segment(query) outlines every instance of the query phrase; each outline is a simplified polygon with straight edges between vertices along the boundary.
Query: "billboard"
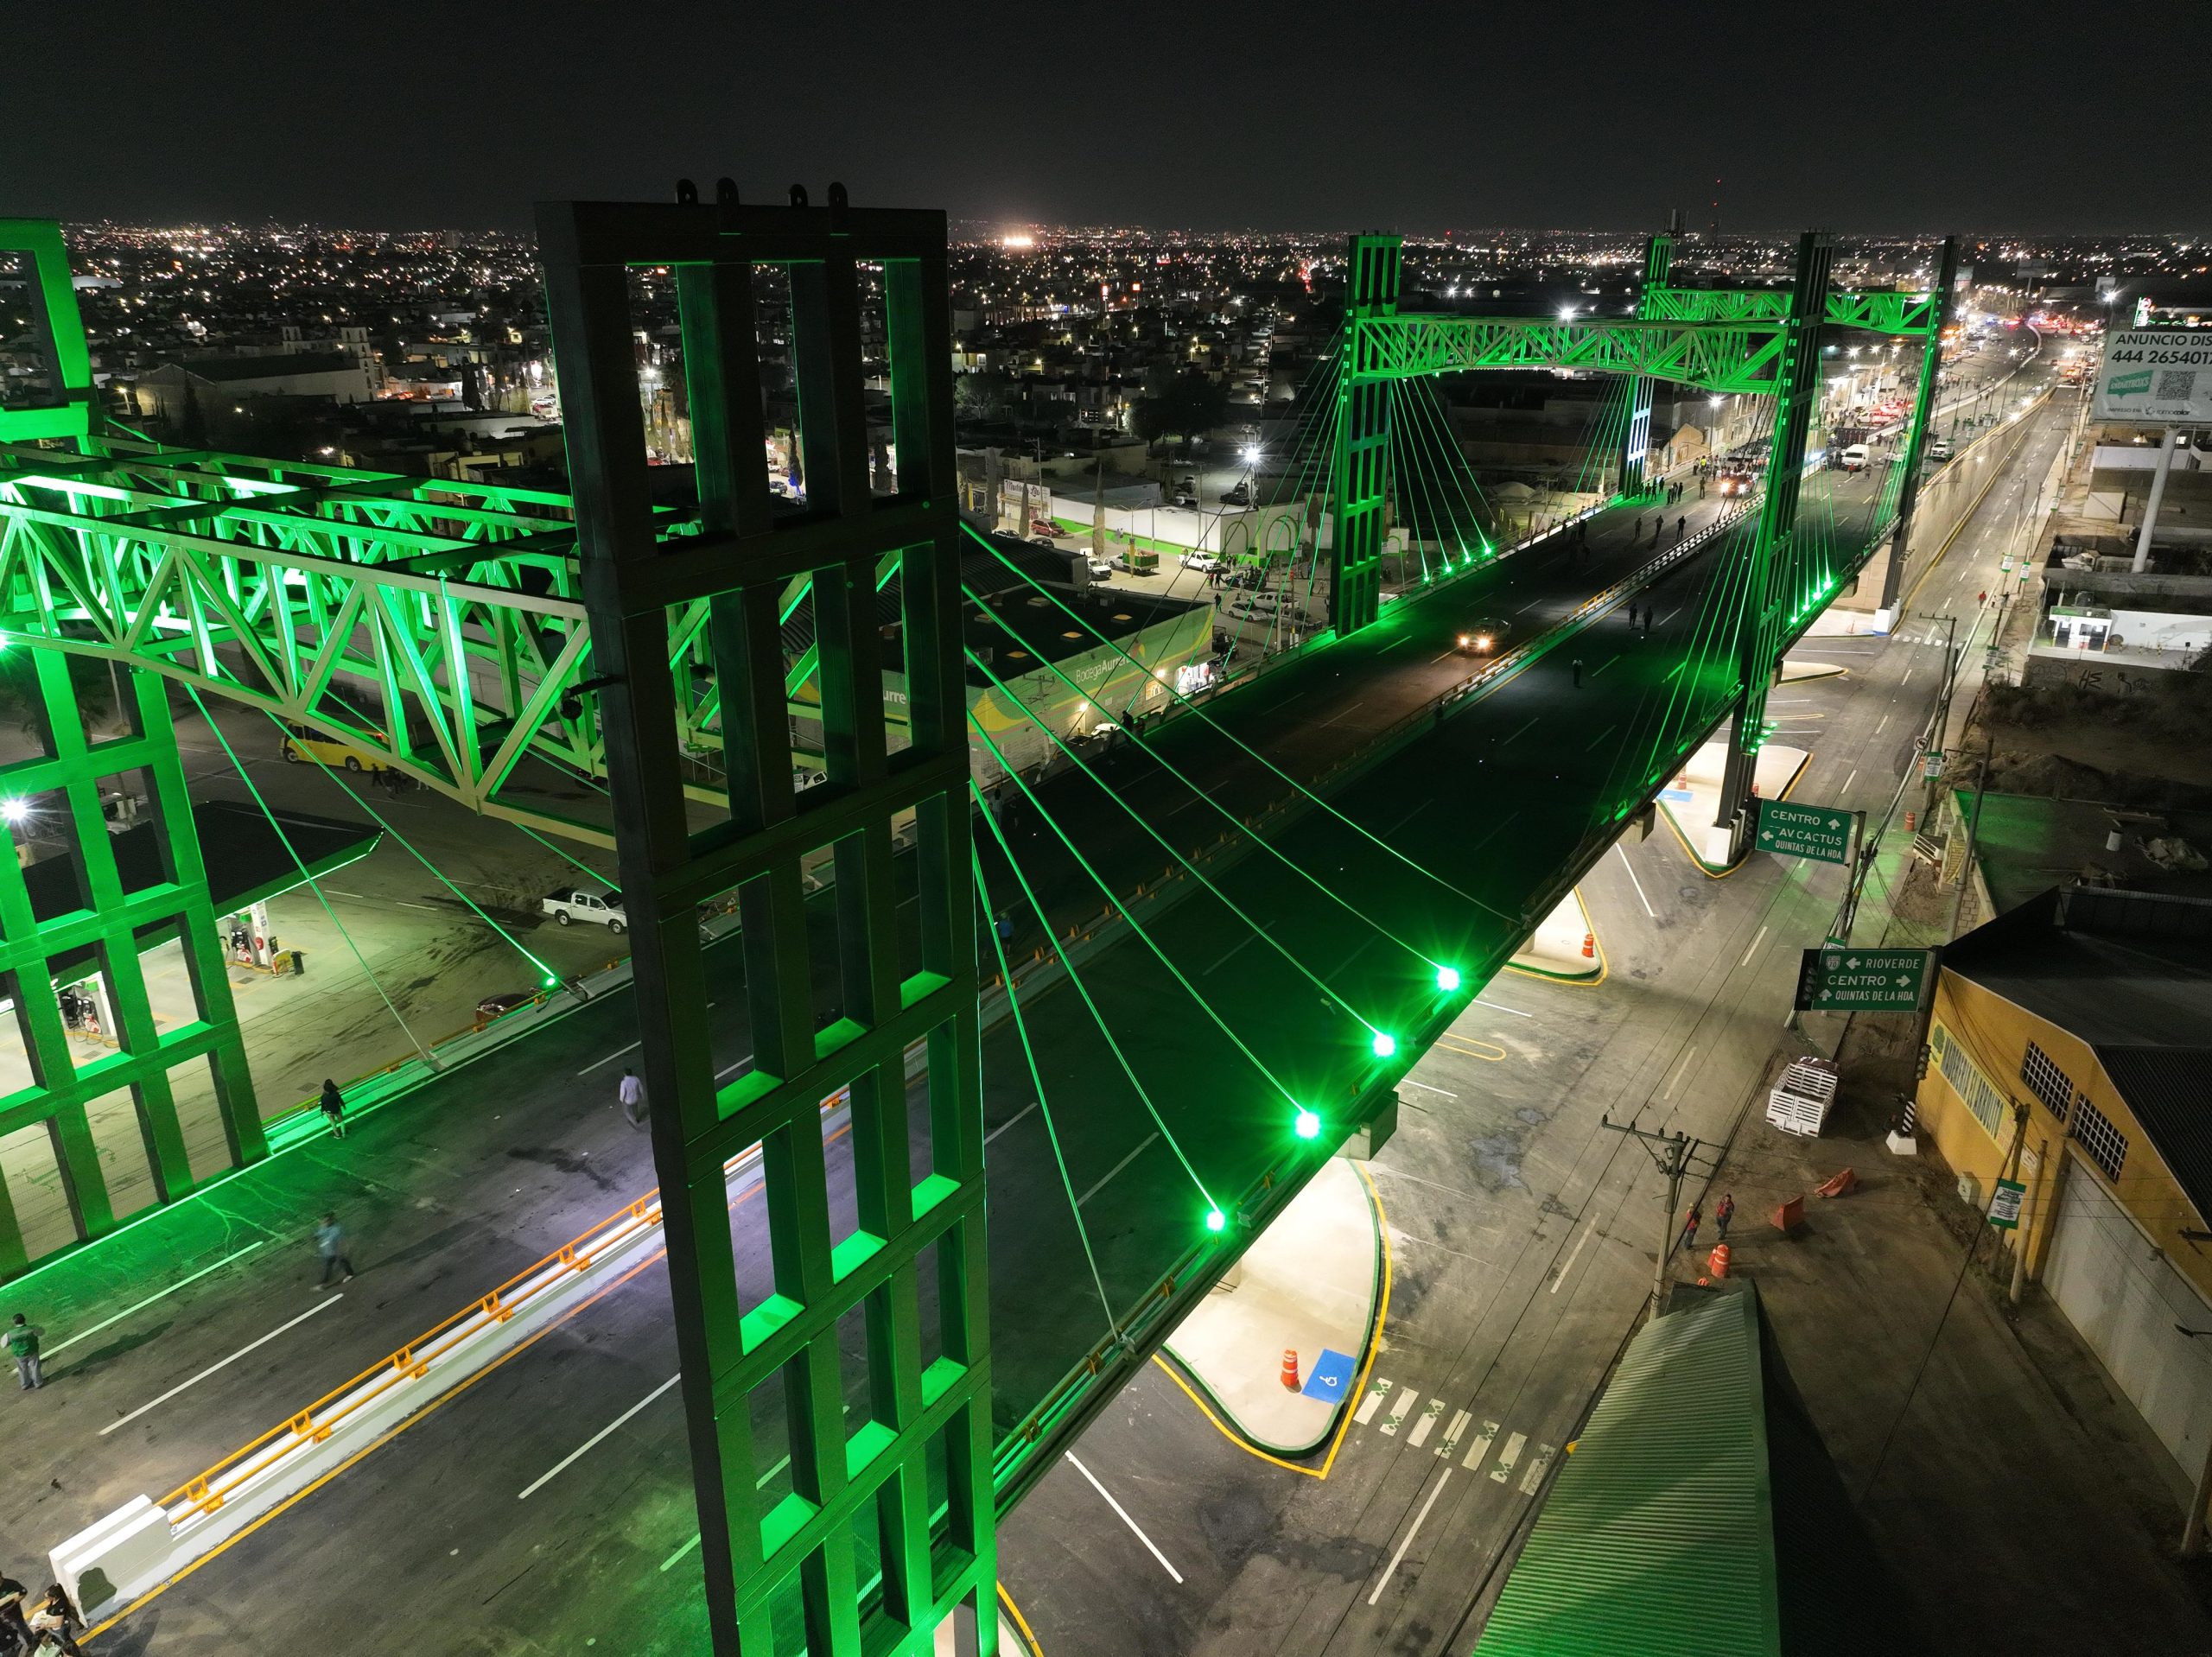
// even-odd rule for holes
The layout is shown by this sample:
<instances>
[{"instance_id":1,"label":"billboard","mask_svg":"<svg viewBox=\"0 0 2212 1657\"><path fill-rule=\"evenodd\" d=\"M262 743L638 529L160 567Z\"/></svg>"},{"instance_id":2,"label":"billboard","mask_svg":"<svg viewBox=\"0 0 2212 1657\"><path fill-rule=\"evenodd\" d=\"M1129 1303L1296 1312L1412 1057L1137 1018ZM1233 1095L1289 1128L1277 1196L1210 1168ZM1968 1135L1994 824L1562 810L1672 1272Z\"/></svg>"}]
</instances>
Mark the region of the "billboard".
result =
<instances>
[{"instance_id":1,"label":"billboard","mask_svg":"<svg viewBox=\"0 0 2212 1657\"><path fill-rule=\"evenodd\" d=\"M2119 331L2109 335L2096 384L2091 415L2096 419L2166 423L2212 423L2212 329L2165 327Z\"/></svg>"}]
</instances>

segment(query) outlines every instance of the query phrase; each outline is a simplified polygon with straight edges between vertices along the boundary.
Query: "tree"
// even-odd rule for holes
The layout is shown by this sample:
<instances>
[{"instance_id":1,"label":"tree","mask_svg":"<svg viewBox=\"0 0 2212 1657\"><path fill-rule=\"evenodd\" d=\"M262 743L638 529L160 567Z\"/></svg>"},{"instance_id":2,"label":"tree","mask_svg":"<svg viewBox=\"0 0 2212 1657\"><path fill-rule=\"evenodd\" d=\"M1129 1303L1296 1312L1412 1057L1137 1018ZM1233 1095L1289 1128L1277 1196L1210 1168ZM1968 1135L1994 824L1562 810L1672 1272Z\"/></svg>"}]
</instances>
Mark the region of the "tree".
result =
<instances>
[{"instance_id":1,"label":"tree","mask_svg":"<svg viewBox=\"0 0 2212 1657\"><path fill-rule=\"evenodd\" d=\"M1221 424L1227 416L1228 389L1197 370L1185 370L1156 393L1140 399L1132 409L1132 426L1137 435L1150 442L1170 435L1181 435L1186 454L1192 439Z\"/></svg>"},{"instance_id":2,"label":"tree","mask_svg":"<svg viewBox=\"0 0 2212 1657\"><path fill-rule=\"evenodd\" d=\"M954 385L957 416L966 419L981 420L995 417L1007 399L1012 384L1005 374L990 370L956 376Z\"/></svg>"}]
</instances>

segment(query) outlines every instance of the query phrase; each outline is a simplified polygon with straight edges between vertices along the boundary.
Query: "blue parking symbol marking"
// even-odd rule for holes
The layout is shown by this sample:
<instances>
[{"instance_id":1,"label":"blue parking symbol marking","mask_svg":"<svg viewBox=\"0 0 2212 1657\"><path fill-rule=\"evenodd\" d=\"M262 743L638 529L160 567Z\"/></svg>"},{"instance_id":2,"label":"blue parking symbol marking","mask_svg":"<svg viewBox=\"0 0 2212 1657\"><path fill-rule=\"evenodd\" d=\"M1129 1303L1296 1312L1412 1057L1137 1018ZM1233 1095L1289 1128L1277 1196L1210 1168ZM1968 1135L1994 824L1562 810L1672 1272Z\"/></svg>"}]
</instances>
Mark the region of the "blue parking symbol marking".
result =
<instances>
[{"instance_id":1,"label":"blue parking symbol marking","mask_svg":"<svg viewBox=\"0 0 2212 1657\"><path fill-rule=\"evenodd\" d=\"M1355 1368L1354 1360L1348 1355L1325 1348L1313 1364L1301 1392L1302 1395L1332 1403L1341 1401L1348 1394Z\"/></svg>"}]
</instances>

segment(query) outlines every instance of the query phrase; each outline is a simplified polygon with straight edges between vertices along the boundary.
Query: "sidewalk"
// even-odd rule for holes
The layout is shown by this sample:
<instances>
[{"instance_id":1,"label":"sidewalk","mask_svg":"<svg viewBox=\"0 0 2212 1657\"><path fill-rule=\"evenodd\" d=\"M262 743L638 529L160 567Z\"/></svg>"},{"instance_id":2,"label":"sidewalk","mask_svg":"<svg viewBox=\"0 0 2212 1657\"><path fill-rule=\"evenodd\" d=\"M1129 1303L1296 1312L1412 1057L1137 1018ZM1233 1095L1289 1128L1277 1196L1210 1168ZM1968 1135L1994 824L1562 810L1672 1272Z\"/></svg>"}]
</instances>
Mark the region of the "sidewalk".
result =
<instances>
[{"instance_id":1,"label":"sidewalk","mask_svg":"<svg viewBox=\"0 0 2212 1657\"><path fill-rule=\"evenodd\" d=\"M1327 1439L1347 1400L1357 1394L1386 1277L1378 1220L1364 1178L1350 1159L1332 1158L1220 1282L1171 1334L1163 1349L1192 1379L1226 1425L1257 1447L1277 1456L1300 1457L1315 1451ZM1296 1354L1299 1388L1287 1387L1281 1365L1286 1351Z\"/></svg>"},{"instance_id":2,"label":"sidewalk","mask_svg":"<svg viewBox=\"0 0 2212 1657\"><path fill-rule=\"evenodd\" d=\"M1594 984L1603 980L1607 968L1591 918L1578 886L1548 913L1523 946L1507 963L1508 970L1558 981Z\"/></svg>"},{"instance_id":3,"label":"sidewalk","mask_svg":"<svg viewBox=\"0 0 2212 1657\"><path fill-rule=\"evenodd\" d=\"M1743 860L1730 860L1728 829L1715 825L1726 750L1725 740L1706 743L1658 797L1659 808L1683 848L1703 871L1716 877L1726 874ZM1770 742L1757 754L1753 788L1764 798L1785 798L1811 757L1809 751Z\"/></svg>"}]
</instances>

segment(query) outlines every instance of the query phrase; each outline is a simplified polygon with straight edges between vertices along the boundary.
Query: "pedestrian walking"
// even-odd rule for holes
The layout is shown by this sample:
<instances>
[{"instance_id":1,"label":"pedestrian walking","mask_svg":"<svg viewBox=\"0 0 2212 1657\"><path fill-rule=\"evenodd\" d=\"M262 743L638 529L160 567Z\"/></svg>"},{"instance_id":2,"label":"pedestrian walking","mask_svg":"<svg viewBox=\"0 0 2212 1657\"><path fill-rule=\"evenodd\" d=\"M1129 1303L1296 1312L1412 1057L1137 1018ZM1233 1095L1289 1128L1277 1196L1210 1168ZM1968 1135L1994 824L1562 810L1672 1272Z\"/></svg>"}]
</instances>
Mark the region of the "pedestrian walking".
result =
<instances>
[{"instance_id":1,"label":"pedestrian walking","mask_svg":"<svg viewBox=\"0 0 2212 1657\"><path fill-rule=\"evenodd\" d=\"M1697 1243L1697 1235L1703 1218L1700 1203L1694 1200L1687 1211L1681 1244L1686 1252L1694 1250Z\"/></svg>"},{"instance_id":2,"label":"pedestrian walking","mask_svg":"<svg viewBox=\"0 0 2212 1657\"><path fill-rule=\"evenodd\" d=\"M1627 607L1627 618L1629 626L1632 632L1636 628L1637 615L1637 606L1632 602Z\"/></svg>"},{"instance_id":3,"label":"pedestrian walking","mask_svg":"<svg viewBox=\"0 0 2212 1657\"><path fill-rule=\"evenodd\" d=\"M618 1086L618 1099L623 1115L633 1128L643 1128L646 1119L646 1096L645 1085L633 1069L626 1069Z\"/></svg>"},{"instance_id":4,"label":"pedestrian walking","mask_svg":"<svg viewBox=\"0 0 2212 1657\"><path fill-rule=\"evenodd\" d=\"M319 1106L328 1122L332 1137L341 1140L346 1136L344 1122L346 1106L342 1095L333 1079L326 1078L322 1082Z\"/></svg>"},{"instance_id":5,"label":"pedestrian walking","mask_svg":"<svg viewBox=\"0 0 2212 1657\"><path fill-rule=\"evenodd\" d=\"M1686 515L1678 516L1675 530L1675 538L1678 542L1684 537L1686 531Z\"/></svg>"},{"instance_id":6,"label":"pedestrian walking","mask_svg":"<svg viewBox=\"0 0 2212 1657\"><path fill-rule=\"evenodd\" d=\"M37 1637L26 1621L24 1603L29 1591L23 1584L0 1573L0 1630L20 1641L23 1650L28 1653L35 1649Z\"/></svg>"},{"instance_id":7,"label":"pedestrian walking","mask_svg":"<svg viewBox=\"0 0 2212 1657\"><path fill-rule=\"evenodd\" d=\"M1573 658L1571 664L1573 687L1579 689L1582 685L1583 663L1581 658Z\"/></svg>"},{"instance_id":8,"label":"pedestrian walking","mask_svg":"<svg viewBox=\"0 0 2212 1657\"><path fill-rule=\"evenodd\" d=\"M1735 1208L1732 1192L1726 1192L1715 1209L1714 1216L1719 1241L1726 1242L1730 1224Z\"/></svg>"},{"instance_id":9,"label":"pedestrian walking","mask_svg":"<svg viewBox=\"0 0 2212 1657\"><path fill-rule=\"evenodd\" d=\"M7 1346L15 1361L21 1390L35 1390L43 1386L41 1362L41 1330L29 1324L24 1314L16 1313L6 1334Z\"/></svg>"},{"instance_id":10,"label":"pedestrian walking","mask_svg":"<svg viewBox=\"0 0 2212 1657\"><path fill-rule=\"evenodd\" d=\"M28 1619L30 1626L42 1643L51 1644L65 1657L83 1657L82 1649L73 1636L86 1627L83 1616L61 1584L50 1584Z\"/></svg>"},{"instance_id":11,"label":"pedestrian walking","mask_svg":"<svg viewBox=\"0 0 2212 1657\"><path fill-rule=\"evenodd\" d=\"M318 1291L327 1286L334 1274L342 1270L344 1280L351 1282L356 1274L345 1248L346 1235L334 1212L327 1212L313 1234L317 1253L322 1263L322 1275L315 1286Z\"/></svg>"}]
</instances>

